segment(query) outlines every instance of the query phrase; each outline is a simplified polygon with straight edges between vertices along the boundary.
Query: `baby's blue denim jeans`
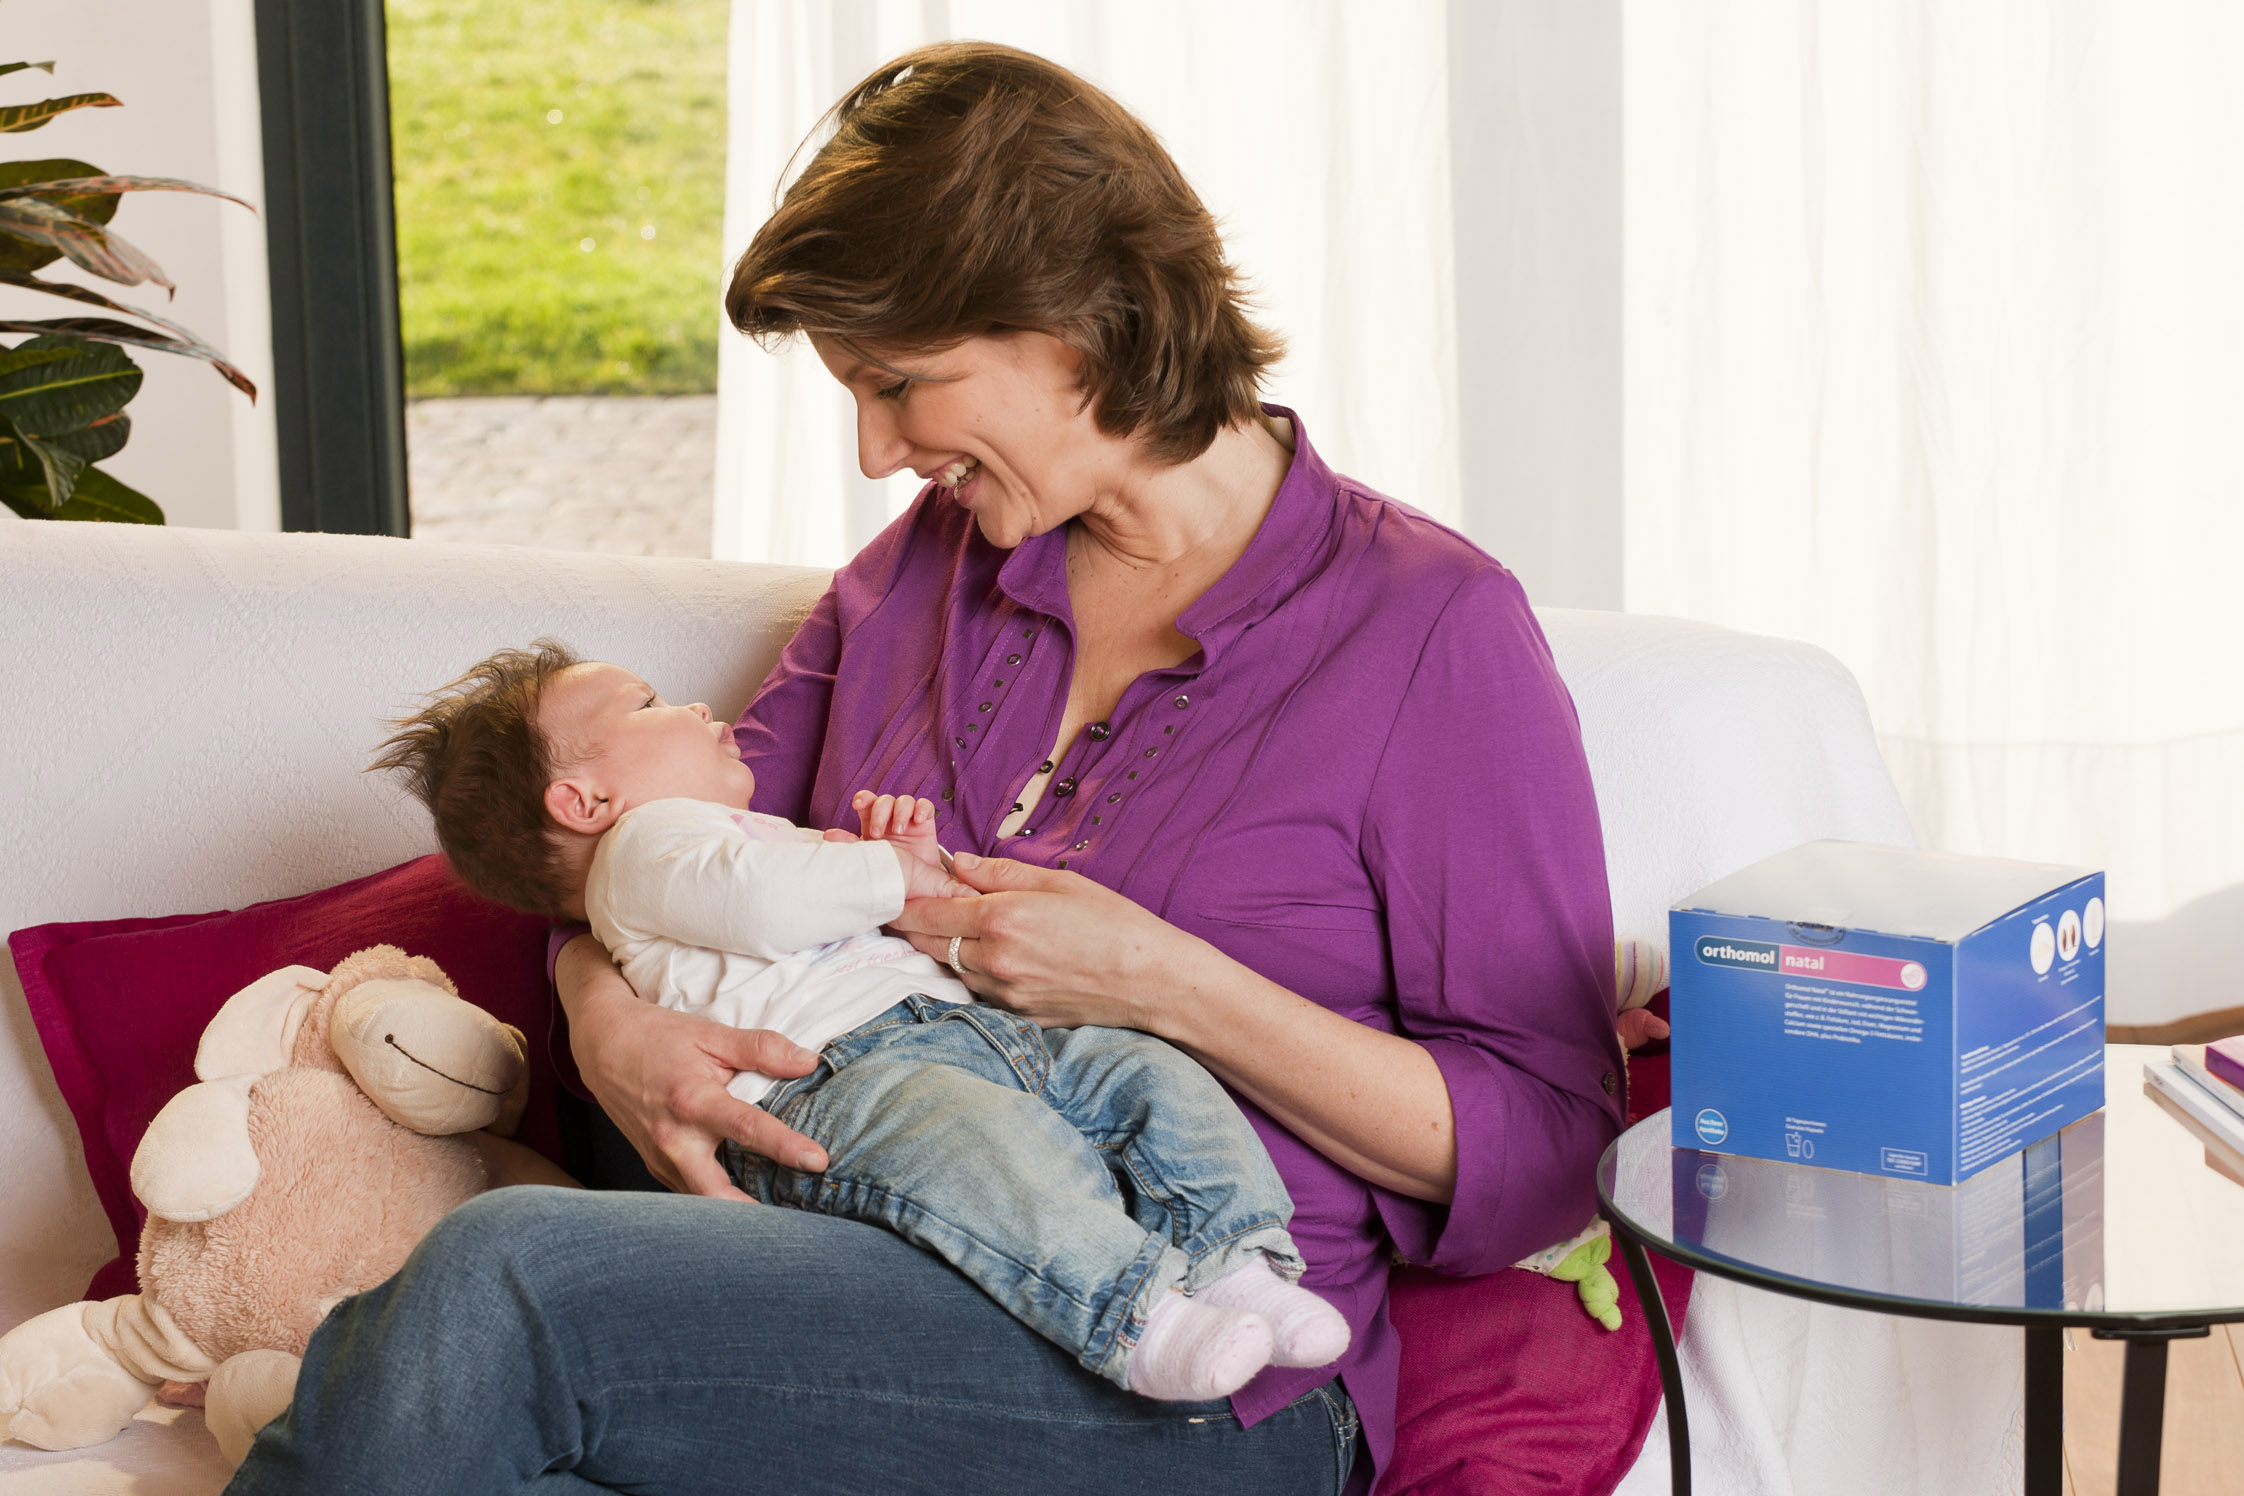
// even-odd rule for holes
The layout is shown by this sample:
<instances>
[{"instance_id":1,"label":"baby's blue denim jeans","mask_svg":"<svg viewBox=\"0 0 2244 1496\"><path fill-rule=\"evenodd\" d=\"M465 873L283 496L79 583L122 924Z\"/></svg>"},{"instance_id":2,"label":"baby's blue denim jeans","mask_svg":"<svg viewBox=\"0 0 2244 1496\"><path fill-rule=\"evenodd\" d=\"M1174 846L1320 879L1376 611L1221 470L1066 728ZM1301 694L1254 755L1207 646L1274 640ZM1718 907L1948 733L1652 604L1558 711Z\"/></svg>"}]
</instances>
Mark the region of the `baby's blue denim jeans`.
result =
<instances>
[{"instance_id":1,"label":"baby's blue denim jeans","mask_svg":"<svg viewBox=\"0 0 2244 1496\"><path fill-rule=\"evenodd\" d=\"M726 1163L741 1187L763 1201L880 1224L951 1263L1018 1319L1070 1353L1088 1370L1117 1383L1157 1296L1177 1284L1188 1292L1262 1256L1288 1280L1304 1267L1286 1230L1292 1204L1266 1152L1228 1093L1191 1057L1139 1031L1091 1027L1047 1030L995 1007L952 1005L915 995L826 1046L813 1073L778 1085L761 1102L770 1115L822 1144L831 1162L822 1174L797 1173L727 1144Z\"/></svg>"}]
</instances>

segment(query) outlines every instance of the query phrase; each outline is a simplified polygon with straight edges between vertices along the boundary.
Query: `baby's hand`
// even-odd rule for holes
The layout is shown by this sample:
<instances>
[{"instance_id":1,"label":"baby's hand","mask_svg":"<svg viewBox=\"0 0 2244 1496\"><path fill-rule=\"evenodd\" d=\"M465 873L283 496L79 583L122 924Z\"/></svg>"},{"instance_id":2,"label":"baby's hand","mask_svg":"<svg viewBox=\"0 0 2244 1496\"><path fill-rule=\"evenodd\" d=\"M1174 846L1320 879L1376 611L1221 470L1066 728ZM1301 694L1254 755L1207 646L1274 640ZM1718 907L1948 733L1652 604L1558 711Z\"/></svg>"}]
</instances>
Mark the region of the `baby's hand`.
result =
<instances>
[{"instance_id":1,"label":"baby's hand","mask_svg":"<svg viewBox=\"0 0 2244 1496\"><path fill-rule=\"evenodd\" d=\"M898 859L904 873L907 902L925 898L959 898L978 897L978 891L952 877L937 864L922 861L907 851L901 843L891 842L896 847Z\"/></svg>"},{"instance_id":2,"label":"baby's hand","mask_svg":"<svg viewBox=\"0 0 2244 1496\"><path fill-rule=\"evenodd\" d=\"M910 796L876 795L868 790L860 790L853 798L852 805L860 818L863 840L892 842L922 861L939 869L941 864L935 827L936 807L930 800Z\"/></svg>"}]
</instances>

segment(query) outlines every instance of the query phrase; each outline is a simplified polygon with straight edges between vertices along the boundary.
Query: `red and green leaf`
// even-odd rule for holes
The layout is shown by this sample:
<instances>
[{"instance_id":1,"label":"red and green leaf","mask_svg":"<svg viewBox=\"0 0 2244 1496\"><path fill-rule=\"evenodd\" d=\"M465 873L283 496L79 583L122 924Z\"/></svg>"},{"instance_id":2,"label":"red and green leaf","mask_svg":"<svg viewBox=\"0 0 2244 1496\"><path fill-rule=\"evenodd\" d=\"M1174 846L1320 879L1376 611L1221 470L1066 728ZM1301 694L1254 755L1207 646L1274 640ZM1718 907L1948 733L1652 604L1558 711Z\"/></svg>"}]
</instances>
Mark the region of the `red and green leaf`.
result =
<instances>
[{"instance_id":1,"label":"red and green leaf","mask_svg":"<svg viewBox=\"0 0 2244 1496\"><path fill-rule=\"evenodd\" d=\"M0 183L17 195L62 196L69 198L100 196L109 197L128 191L180 191L216 197L255 211L254 205L230 193L181 179L120 175L89 174L55 180L10 182Z\"/></svg>"},{"instance_id":2,"label":"red and green leaf","mask_svg":"<svg viewBox=\"0 0 2244 1496\"><path fill-rule=\"evenodd\" d=\"M134 285L150 281L172 292L177 289L154 259L105 226L38 197L0 197L0 233L57 250L90 273L120 284Z\"/></svg>"},{"instance_id":3,"label":"red and green leaf","mask_svg":"<svg viewBox=\"0 0 2244 1496\"><path fill-rule=\"evenodd\" d=\"M113 301L88 288L46 281L30 276L12 276L0 270L0 282L43 291L144 318L167 331L159 333L102 318L0 319L0 333L52 334L139 347L202 359L238 390L256 400L256 386L218 351L184 328L154 314Z\"/></svg>"},{"instance_id":4,"label":"red and green leaf","mask_svg":"<svg viewBox=\"0 0 2244 1496\"><path fill-rule=\"evenodd\" d=\"M121 107L122 101L105 92L79 94L49 99L26 105L0 107L0 133L20 133L38 129L59 115L82 108L103 107Z\"/></svg>"}]
</instances>

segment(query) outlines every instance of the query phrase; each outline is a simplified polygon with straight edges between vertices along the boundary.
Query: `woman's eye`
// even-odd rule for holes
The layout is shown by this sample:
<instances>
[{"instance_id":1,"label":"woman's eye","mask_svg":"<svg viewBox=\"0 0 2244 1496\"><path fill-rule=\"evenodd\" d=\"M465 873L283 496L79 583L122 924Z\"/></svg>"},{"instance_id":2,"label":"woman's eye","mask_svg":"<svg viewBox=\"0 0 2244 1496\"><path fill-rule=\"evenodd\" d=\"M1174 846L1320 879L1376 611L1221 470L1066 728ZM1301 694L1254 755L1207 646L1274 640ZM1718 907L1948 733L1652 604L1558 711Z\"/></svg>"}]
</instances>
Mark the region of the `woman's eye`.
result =
<instances>
[{"instance_id":1,"label":"woman's eye","mask_svg":"<svg viewBox=\"0 0 2244 1496\"><path fill-rule=\"evenodd\" d=\"M908 389L910 381L906 379L899 379L892 384L877 390L876 397L883 400L893 401L901 398Z\"/></svg>"}]
</instances>

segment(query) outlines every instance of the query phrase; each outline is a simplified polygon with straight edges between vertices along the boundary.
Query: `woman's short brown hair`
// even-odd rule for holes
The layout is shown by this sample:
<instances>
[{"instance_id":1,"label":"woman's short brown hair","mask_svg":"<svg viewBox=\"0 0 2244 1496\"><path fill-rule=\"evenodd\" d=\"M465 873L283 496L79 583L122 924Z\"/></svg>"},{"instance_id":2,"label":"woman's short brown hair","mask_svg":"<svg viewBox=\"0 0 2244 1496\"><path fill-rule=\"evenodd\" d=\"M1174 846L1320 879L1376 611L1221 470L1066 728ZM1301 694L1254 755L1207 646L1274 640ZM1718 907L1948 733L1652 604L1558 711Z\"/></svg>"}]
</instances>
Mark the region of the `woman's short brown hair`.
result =
<instances>
[{"instance_id":1,"label":"woman's short brown hair","mask_svg":"<svg viewBox=\"0 0 2244 1496\"><path fill-rule=\"evenodd\" d=\"M1105 93L1060 66L1016 48L961 41L923 47L889 62L851 90L829 114L834 128L735 266L724 304L735 327L766 342L800 332L829 335L862 353L934 353L974 336L1031 330L1055 336L1083 355L1083 394L1103 431L1140 438L1154 457L1180 463L1201 454L1224 427L1254 418L1261 375L1282 353L1282 343L1247 317L1239 275L1226 259L1215 222L1150 129Z\"/></svg>"}]
</instances>

